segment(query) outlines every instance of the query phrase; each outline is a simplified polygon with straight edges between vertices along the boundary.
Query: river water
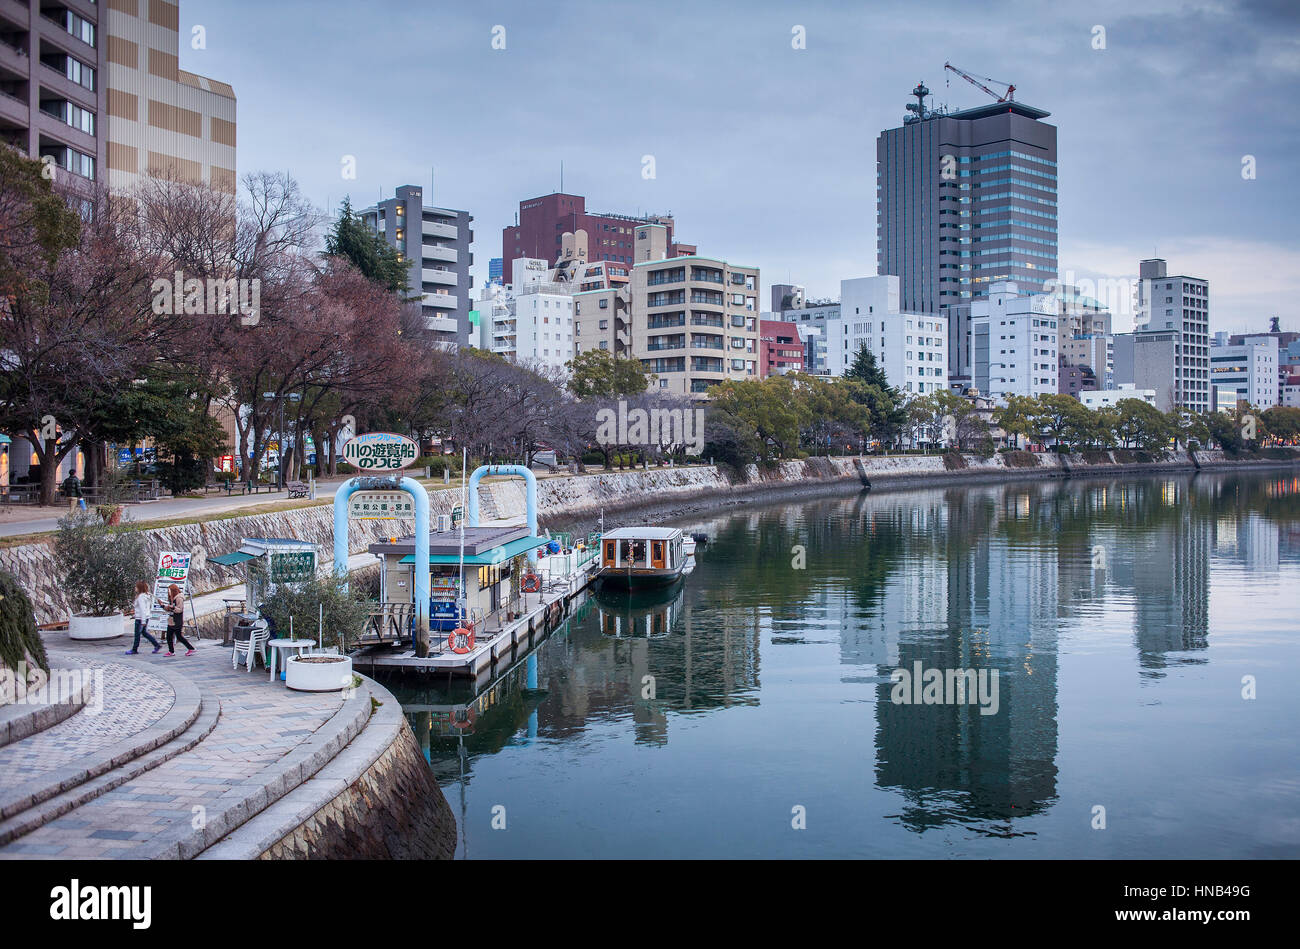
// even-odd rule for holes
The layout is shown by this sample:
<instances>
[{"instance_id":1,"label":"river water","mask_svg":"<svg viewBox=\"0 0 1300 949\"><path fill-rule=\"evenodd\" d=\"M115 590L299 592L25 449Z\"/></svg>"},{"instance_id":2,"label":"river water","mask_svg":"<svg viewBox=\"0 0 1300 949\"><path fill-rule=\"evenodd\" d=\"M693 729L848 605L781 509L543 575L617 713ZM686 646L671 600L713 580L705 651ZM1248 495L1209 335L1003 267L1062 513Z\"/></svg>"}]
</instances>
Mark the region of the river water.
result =
<instances>
[{"instance_id":1,"label":"river water","mask_svg":"<svg viewBox=\"0 0 1300 949\"><path fill-rule=\"evenodd\" d=\"M1289 472L967 486L877 493L740 509L678 523L711 535L692 576L660 596L596 595L533 652L482 690L392 682L459 822L458 857L1084 857L1296 857L1300 845L1300 479ZM447 707L472 703L474 720L456 722Z\"/></svg>"}]
</instances>

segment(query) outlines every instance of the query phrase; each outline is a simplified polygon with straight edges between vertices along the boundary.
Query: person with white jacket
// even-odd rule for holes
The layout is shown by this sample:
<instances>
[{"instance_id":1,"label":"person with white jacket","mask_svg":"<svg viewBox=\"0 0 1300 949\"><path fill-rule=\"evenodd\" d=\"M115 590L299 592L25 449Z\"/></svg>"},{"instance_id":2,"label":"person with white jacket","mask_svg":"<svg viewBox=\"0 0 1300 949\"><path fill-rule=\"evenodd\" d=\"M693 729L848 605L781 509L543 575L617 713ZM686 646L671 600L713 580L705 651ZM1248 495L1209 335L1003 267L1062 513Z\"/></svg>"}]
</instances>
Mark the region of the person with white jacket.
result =
<instances>
[{"instance_id":1,"label":"person with white jacket","mask_svg":"<svg viewBox=\"0 0 1300 949\"><path fill-rule=\"evenodd\" d=\"M142 580L135 585L136 595L134 601L135 634L132 648L126 651L126 655L134 655L138 653L138 647L142 636L154 645L153 653L157 654L162 648L160 643L147 631L146 626L152 607L152 599L147 582Z\"/></svg>"}]
</instances>

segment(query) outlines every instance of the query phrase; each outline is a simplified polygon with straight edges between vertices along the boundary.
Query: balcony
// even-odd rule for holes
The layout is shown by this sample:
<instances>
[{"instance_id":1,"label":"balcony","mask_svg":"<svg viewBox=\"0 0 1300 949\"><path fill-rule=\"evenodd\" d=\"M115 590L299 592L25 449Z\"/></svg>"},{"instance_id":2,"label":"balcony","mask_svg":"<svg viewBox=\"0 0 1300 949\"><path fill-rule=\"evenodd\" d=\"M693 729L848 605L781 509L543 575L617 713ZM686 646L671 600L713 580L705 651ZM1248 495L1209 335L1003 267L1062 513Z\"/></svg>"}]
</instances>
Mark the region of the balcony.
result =
<instances>
[{"instance_id":1,"label":"balcony","mask_svg":"<svg viewBox=\"0 0 1300 949\"><path fill-rule=\"evenodd\" d=\"M30 22L30 10L26 3L21 0L0 0L0 20L11 23L20 29L27 30Z\"/></svg>"},{"instance_id":2,"label":"balcony","mask_svg":"<svg viewBox=\"0 0 1300 949\"><path fill-rule=\"evenodd\" d=\"M435 222L422 221L422 234L452 240L458 239L458 228L454 226Z\"/></svg>"},{"instance_id":3,"label":"balcony","mask_svg":"<svg viewBox=\"0 0 1300 949\"><path fill-rule=\"evenodd\" d=\"M31 63L27 49L20 45L12 45L8 39L0 38L0 65L6 73L12 72L15 78L25 80L30 72Z\"/></svg>"},{"instance_id":4,"label":"balcony","mask_svg":"<svg viewBox=\"0 0 1300 949\"><path fill-rule=\"evenodd\" d=\"M436 316L425 318L425 323L426 329L433 331L447 333L458 333L459 329L458 321L454 319Z\"/></svg>"},{"instance_id":5,"label":"balcony","mask_svg":"<svg viewBox=\"0 0 1300 949\"><path fill-rule=\"evenodd\" d=\"M422 299L422 305L436 307L442 309L457 309L459 305L459 300L458 296L451 294L429 293L424 293Z\"/></svg>"},{"instance_id":6,"label":"balcony","mask_svg":"<svg viewBox=\"0 0 1300 949\"><path fill-rule=\"evenodd\" d=\"M68 78L66 74L59 68L42 61L42 67L33 79L38 79L42 88L65 98L77 105L90 111L98 112L98 100L97 93Z\"/></svg>"},{"instance_id":7,"label":"balcony","mask_svg":"<svg viewBox=\"0 0 1300 949\"><path fill-rule=\"evenodd\" d=\"M691 348L700 349L725 350L724 339L720 336L693 336L691 344Z\"/></svg>"},{"instance_id":8,"label":"balcony","mask_svg":"<svg viewBox=\"0 0 1300 949\"><path fill-rule=\"evenodd\" d=\"M421 269L421 279L423 283L429 283L438 284L446 286L457 286L458 280L457 274L453 271L438 269Z\"/></svg>"},{"instance_id":9,"label":"balcony","mask_svg":"<svg viewBox=\"0 0 1300 949\"><path fill-rule=\"evenodd\" d=\"M30 118L28 104L25 100L0 91L0 120L24 128L29 127ZM25 143L23 148L25 152Z\"/></svg>"},{"instance_id":10,"label":"balcony","mask_svg":"<svg viewBox=\"0 0 1300 949\"><path fill-rule=\"evenodd\" d=\"M426 259L450 263L456 263L458 260L458 251L454 248L432 245L424 243L421 250L422 257Z\"/></svg>"}]
</instances>

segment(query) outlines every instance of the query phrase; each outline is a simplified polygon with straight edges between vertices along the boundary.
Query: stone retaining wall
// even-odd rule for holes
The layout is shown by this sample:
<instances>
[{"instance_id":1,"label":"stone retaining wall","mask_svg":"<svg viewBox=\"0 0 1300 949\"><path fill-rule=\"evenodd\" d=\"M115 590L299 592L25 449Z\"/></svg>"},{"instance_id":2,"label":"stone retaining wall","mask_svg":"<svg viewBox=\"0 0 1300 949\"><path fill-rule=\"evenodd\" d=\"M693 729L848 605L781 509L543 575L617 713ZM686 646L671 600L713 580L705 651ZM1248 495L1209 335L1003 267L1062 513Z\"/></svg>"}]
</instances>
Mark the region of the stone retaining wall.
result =
<instances>
[{"instance_id":1,"label":"stone retaining wall","mask_svg":"<svg viewBox=\"0 0 1300 949\"><path fill-rule=\"evenodd\" d=\"M867 482L874 486L921 484L935 480L1002 480L1062 476L1074 473L1118 474L1190 470L1197 464L1207 468L1296 464L1277 458L1235 459L1218 452L1197 452L1195 464L1188 452L1141 453L1120 451L1066 455L1022 452L981 456L905 455L827 458L821 457L782 462L765 471L751 465L740 477L711 466L619 471L538 480L539 517L544 526L564 530L568 524L593 521L597 514L712 500L720 502L763 493L826 490ZM333 556L333 507L327 504L270 513L228 518L147 531L150 556L155 559L161 550L189 550L202 543L210 556L236 550L245 537L286 537L315 542L323 559ZM55 582L51 543L47 540L0 549L0 568L14 574L32 599L38 623L65 622L69 610L61 589ZM481 511L484 519L521 518L525 512L525 488L520 479L502 479L479 484ZM363 551L372 542L410 527L389 521L352 521L348 544L352 553ZM202 595L243 581L243 572L211 565L192 574L192 592ZM430 491L431 515L448 514L461 501L458 490Z\"/></svg>"},{"instance_id":2,"label":"stone retaining wall","mask_svg":"<svg viewBox=\"0 0 1300 949\"><path fill-rule=\"evenodd\" d=\"M362 775L317 812L261 854L259 859L451 859L456 841L456 820L410 728L404 723L394 740Z\"/></svg>"}]
</instances>

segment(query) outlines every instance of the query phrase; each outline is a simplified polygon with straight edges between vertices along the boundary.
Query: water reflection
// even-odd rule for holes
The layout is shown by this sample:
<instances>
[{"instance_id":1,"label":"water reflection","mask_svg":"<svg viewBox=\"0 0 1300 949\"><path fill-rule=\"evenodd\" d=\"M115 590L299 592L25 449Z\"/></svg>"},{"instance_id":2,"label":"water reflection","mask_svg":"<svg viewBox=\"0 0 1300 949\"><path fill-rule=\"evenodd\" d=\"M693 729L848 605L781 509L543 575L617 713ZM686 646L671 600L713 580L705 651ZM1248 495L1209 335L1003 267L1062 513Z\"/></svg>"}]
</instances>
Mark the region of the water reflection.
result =
<instances>
[{"instance_id":1,"label":"water reflection","mask_svg":"<svg viewBox=\"0 0 1300 949\"><path fill-rule=\"evenodd\" d=\"M1300 480L1290 476L1203 475L1144 480L1041 482L867 494L841 499L743 510L681 524L712 539L697 551L698 568L686 582L654 596L603 593L586 601L558 633L479 689L425 684L396 689L421 741L444 783L473 782L475 762L509 747L540 743L537 756L581 746L593 735L630 735L635 745L667 749L677 723L714 720L731 709L816 702L816 726L791 735L770 731L755 738L815 755L826 773L780 773L780 779L835 787L856 779L855 763L835 756L856 731L873 730L873 787L891 794L892 805L877 816L914 835L949 827L985 839L1039 834L1032 822L1061 799L1062 657L1115 648L1132 657L1117 673L1134 679L1158 702L1162 684L1176 670L1210 663L1212 590L1218 577L1267 578L1300 561ZM998 713L984 716L974 704L895 704L889 673L918 664L924 669L998 670ZM691 738L721 752L755 737L759 719L743 718ZM779 767L756 755L741 763L758 783ZM603 778L598 757L583 777L598 784ZM456 706L475 709L472 723L456 717ZM818 663L825 653L833 657L829 677ZM1098 694L1122 685L1099 681Z\"/></svg>"}]
</instances>

